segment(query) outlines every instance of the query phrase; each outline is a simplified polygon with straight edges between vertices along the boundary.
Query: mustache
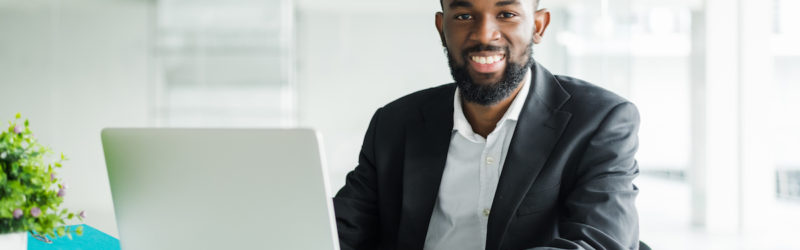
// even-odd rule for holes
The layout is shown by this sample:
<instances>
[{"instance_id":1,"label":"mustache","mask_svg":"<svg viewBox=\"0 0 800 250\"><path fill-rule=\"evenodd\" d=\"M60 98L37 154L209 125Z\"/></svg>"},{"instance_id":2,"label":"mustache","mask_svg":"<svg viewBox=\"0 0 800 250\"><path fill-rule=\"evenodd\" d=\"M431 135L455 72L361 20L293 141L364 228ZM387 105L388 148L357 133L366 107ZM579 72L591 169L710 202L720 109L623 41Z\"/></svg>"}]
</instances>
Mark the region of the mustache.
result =
<instances>
[{"instance_id":1,"label":"mustache","mask_svg":"<svg viewBox=\"0 0 800 250\"><path fill-rule=\"evenodd\" d=\"M503 47L491 45L483 44L480 44L467 48L462 52L465 57L468 53L490 51L503 51L507 52L508 48L509 47Z\"/></svg>"}]
</instances>

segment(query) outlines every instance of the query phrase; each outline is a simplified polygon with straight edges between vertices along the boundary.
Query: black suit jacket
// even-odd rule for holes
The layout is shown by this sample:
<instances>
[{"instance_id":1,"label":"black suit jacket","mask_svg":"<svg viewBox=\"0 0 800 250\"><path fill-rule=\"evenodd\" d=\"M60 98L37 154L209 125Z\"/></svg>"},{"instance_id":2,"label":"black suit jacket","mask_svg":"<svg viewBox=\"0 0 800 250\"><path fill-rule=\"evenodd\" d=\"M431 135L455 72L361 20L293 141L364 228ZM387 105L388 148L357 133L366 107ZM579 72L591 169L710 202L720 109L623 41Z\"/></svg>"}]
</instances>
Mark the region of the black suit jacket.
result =
<instances>
[{"instance_id":1,"label":"black suit jacket","mask_svg":"<svg viewBox=\"0 0 800 250\"><path fill-rule=\"evenodd\" d=\"M521 113L505 161L489 216L486 249L564 248L569 249L636 249L638 245L638 217L634 204L638 190L631 182L639 173L634 156L638 146L637 136L639 117L636 107L623 98L587 82L564 76L555 76L536 63L533 69L532 86ZM447 84L407 95L377 110L373 116L363 142L358 166L348 174L345 186L333 197L341 249L422 249L445 165L453 127L453 103L455 84Z\"/></svg>"}]
</instances>

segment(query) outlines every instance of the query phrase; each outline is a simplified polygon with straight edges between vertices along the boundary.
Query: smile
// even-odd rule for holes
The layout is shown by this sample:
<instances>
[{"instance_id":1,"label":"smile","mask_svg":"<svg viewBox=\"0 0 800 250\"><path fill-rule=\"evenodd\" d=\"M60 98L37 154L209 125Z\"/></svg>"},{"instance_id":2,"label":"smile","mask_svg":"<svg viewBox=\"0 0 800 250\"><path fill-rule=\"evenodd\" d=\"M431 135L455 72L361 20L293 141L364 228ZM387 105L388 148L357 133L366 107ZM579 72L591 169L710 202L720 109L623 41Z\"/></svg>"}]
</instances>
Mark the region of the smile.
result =
<instances>
[{"instance_id":1,"label":"smile","mask_svg":"<svg viewBox=\"0 0 800 250\"><path fill-rule=\"evenodd\" d=\"M473 56L469 58L474 62L481 64L492 64L499 61L503 59L505 57L502 55L496 55L492 56Z\"/></svg>"},{"instance_id":2,"label":"smile","mask_svg":"<svg viewBox=\"0 0 800 250\"><path fill-rule=\"evenodd\" d=\"M505 54L495 53L497 54L474 54L469 56L470 68L476 72L481 73L497 73L501 71L505 68Z\"/></svg>"}]
</instances>

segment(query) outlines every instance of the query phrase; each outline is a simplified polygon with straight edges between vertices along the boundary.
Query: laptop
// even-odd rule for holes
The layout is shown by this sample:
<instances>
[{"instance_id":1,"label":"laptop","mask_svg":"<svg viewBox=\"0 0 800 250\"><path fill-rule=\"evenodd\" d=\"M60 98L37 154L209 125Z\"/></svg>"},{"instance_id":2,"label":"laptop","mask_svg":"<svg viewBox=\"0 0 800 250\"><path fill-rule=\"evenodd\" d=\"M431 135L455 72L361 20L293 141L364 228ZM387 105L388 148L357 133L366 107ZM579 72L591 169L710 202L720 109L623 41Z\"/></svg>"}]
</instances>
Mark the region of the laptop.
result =
<instances>
[{"instance_id":1,"label":"laptop","mask_svg":"<svg viewBox=\"0 0 800 250\"><path fill-rule=\"evenodd\" d=\"M318 133L309 129L183 129L161 128L105 128L101 135L122 250L189 249L313 249L328 250L339 249L331 198Z\"/></svg>"}]
</instances>

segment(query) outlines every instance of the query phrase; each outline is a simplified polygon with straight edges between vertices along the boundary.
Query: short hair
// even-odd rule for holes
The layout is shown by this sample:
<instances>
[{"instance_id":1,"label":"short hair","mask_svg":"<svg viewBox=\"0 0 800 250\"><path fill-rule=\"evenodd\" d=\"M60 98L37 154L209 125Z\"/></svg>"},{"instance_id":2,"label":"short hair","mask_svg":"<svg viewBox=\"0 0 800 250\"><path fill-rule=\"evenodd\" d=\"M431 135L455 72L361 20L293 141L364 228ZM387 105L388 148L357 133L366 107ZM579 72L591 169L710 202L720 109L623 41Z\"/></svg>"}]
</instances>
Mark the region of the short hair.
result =
<instances>
[{"instance_id":1,"label":"short hair","mask_svg":"<svg viewBox=\"0 0 800 250\"><path fill-rule=\"evenodd\" d=\"M538 8L538 7L540 0L533 0L534 2L534 10L535 12ZM440 9L441 7L443 11L443 0L440 0Z\"/></svg>"}]
</instances>

